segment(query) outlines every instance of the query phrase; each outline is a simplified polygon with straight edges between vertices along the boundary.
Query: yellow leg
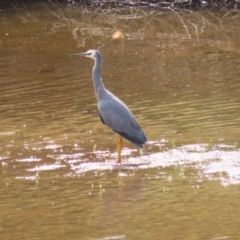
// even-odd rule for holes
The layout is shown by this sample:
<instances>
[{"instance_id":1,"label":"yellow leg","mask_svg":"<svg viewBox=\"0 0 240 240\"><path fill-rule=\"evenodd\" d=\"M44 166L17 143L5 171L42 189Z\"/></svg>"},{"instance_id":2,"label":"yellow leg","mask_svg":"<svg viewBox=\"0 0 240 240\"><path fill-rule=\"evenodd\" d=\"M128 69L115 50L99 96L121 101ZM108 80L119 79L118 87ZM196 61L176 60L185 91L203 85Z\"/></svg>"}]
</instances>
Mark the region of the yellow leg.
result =
<instances>
[{"instance_id":1,"label":"yellow leg","mask_svg":"<svg viewBox=\"0 0 240 240\"><path fill-rule=\"evenodd\" d=\"M121 157L122 143L123 141L121 136L119 134L117 140L117 145L118 159L117 163L121 163Z\"/></svg>"}]
</instances>

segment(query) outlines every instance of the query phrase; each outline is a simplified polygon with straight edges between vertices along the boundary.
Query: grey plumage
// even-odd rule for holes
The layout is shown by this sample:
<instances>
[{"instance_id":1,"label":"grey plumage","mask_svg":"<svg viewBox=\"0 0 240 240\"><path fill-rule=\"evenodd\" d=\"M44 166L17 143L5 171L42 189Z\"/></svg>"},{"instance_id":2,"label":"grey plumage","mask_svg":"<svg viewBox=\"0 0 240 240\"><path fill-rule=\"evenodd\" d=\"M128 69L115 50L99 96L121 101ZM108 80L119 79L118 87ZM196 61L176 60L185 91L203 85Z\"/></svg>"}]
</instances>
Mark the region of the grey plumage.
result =
<instances>
[{"instance_id":1,"label":"grey plumage","mask_svg":"<svg viewBox=\"0 0 240 240\"><path fill-rule=\"evenodd\" d=\"M146 143L146 138L144 133L132 113L124 103L120 100L114 96L112 96L110 101L108 98L110 94L113 95L109 92L108 91L106 99L104 98L98 102L98 108L99 112L102 122L116 132L136 145L142 148L142 144ZM114 99L114 101L111 100Z\"/></svg>"},{"instance_id":2,"label":"grey plumage","mask_svg":"<svg viewBox=\"0 0 240 240\"><path fill-rule=\"evenodd\" d=\"M96 50L90 50L85 53L81 53L73 54L75 56L80 55L88 57L94 59L95 63L92 72L92 76L94 85L94 89L98 104L98 108L100 117L102 122L109 127L114 131L139 147L143 148L143 145L147 140L145 135L129 108L118 98L110 92L105 88L100 75L101 65L101 54Z\"/></svg>"}]
</instances>

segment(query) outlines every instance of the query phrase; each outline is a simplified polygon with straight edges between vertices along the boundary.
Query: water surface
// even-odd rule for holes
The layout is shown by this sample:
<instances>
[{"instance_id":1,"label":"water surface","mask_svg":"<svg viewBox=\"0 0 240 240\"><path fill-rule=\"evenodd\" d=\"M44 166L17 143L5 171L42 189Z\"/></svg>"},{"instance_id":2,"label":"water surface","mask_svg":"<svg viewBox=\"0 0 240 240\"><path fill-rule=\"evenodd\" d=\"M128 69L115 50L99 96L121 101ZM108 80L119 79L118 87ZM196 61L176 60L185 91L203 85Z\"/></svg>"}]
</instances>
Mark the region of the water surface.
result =
<instances>
[{"instance_id":1,"label":"water surface","mask_svg":"<svg viewBox=\"0 0 240 240\"><path fill-rule=\"evenodd\" d=\"M95 11L77 8L67 8L54 5L33 4L13 6L1 10L0 33L0 69L1 91L0 160L2 164L1 211L0 239L194 239L239 239L239 227L240 135L239 127L240 119L240 48L239 12L182 11L148 12L144 13L142 9L123 10L119 12L104 10ZM98 115L91 77L92 60L83 58L71 58L72 53L84 51L93 48L99 49L103 56L102 76L105 86L119 97L130 107L149 139L142 152L129 142L124 141L123 164L116 164L116 135L102 124ZM118 30L122 32L123 38L113 39L112 34Z\"/></svg>"}]
</instances>

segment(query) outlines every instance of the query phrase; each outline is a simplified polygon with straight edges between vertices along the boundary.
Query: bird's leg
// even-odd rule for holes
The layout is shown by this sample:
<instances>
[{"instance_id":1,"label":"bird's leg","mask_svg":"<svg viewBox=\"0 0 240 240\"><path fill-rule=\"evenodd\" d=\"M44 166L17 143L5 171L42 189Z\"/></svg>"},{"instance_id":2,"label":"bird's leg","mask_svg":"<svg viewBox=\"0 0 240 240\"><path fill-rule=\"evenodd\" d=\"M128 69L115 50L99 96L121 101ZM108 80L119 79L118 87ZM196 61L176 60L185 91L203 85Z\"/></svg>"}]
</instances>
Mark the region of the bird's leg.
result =
<instances>
[{"instance_id":1,"label":"bird's leg","mask_svg":"<svg viewBox=\"0 0 240 240\"><path fill-rule=\"evenodd\" d=\"M121 136L119 135L118 134L117 141L117 147L118 155L118 159L117 163L121 163L121 157L122 143L123 141Z\"/></svg>"}]
</instances>

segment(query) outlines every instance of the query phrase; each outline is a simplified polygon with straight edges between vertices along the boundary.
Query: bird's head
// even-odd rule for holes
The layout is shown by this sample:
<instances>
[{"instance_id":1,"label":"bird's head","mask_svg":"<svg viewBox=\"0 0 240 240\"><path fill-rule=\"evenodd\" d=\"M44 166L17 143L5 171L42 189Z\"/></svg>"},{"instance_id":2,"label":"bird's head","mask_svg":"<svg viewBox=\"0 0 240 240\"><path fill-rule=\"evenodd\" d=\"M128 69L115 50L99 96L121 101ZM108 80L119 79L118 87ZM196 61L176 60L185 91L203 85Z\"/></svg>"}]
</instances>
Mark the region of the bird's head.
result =
<instances>
[{"instance_id":1,"label":"bird's head","mask_svg":"<svg viewBox=\"0 0 240 240\"><path fill-rule=\"evenodd\" d=\"M94 61L97 57L101 56L99 52L100 51L94 50L88 50L88 51L84 53L80 53L72 54L72 56L83 56L94 59Z\"/></svg>"}]
</instances>

